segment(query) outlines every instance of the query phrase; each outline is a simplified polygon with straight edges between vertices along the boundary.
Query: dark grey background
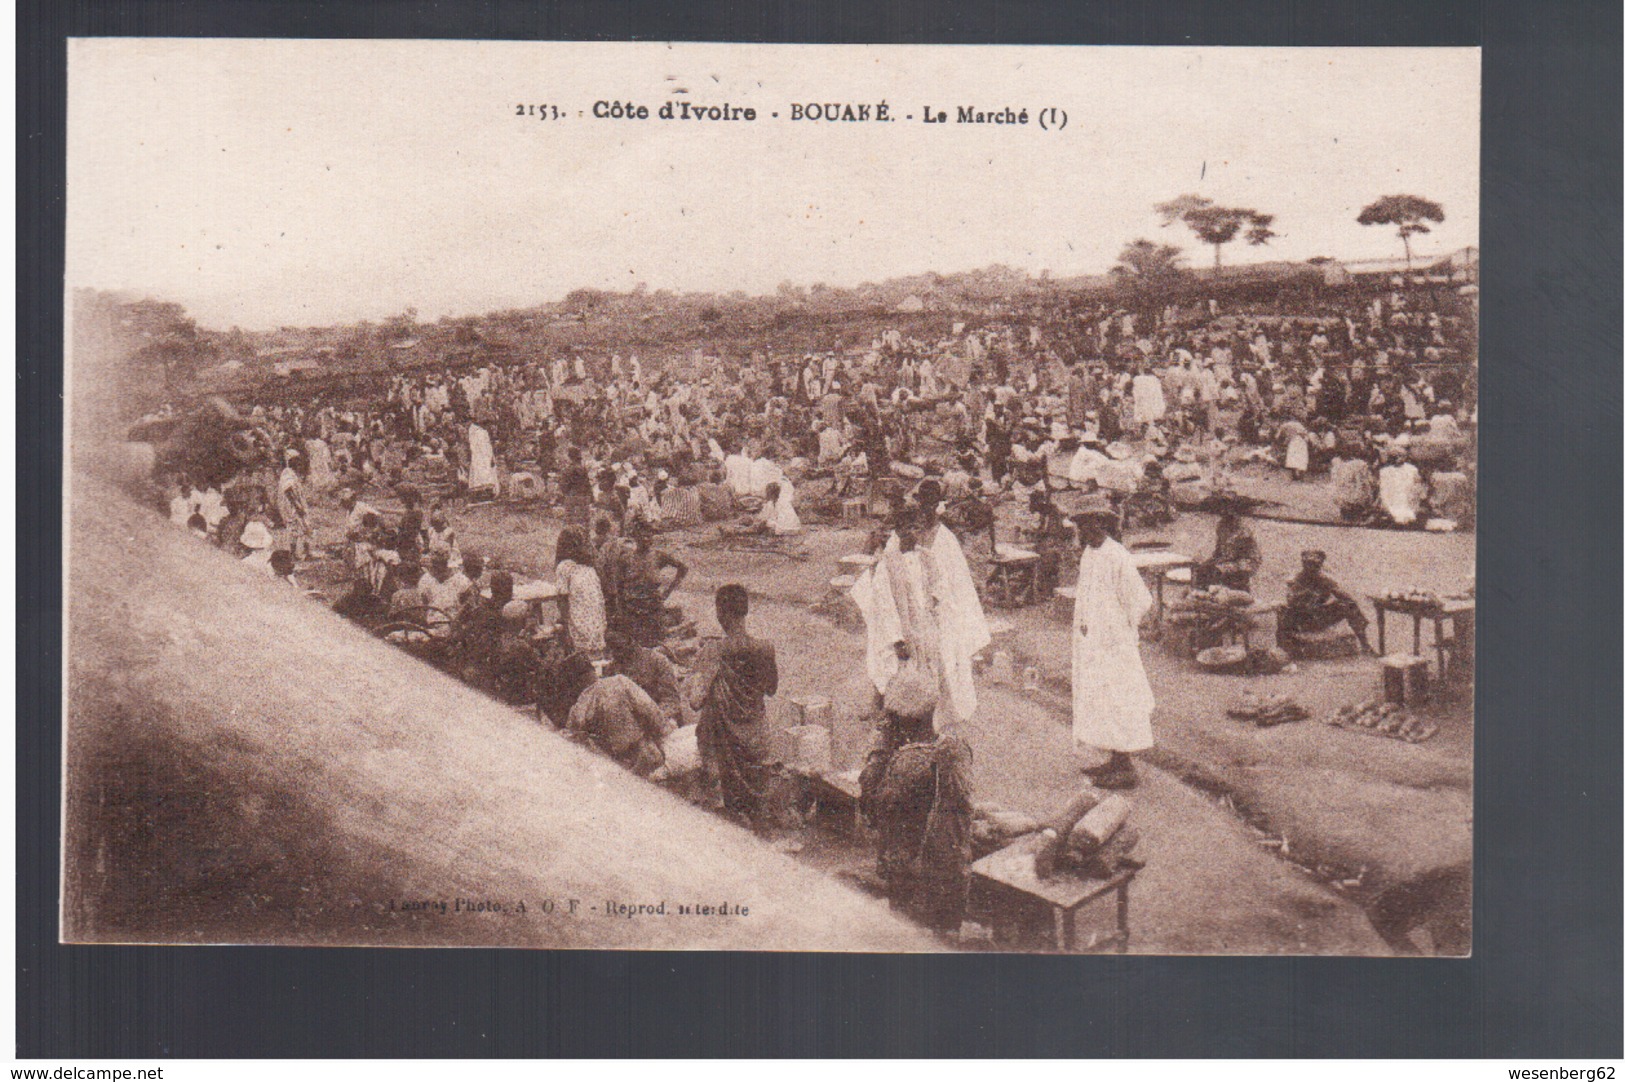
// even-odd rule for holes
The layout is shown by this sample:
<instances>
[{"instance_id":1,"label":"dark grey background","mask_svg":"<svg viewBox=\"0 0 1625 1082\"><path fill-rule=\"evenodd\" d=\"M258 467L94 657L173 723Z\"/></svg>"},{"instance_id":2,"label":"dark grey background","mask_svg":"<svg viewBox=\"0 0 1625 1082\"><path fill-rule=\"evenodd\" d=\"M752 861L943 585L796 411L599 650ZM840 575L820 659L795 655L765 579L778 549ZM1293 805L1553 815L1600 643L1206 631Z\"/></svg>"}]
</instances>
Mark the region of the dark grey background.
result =
<instances>
[{"instance_id":1,"label":"dark grey background","mask_svg":"<svg viewBox=\"0 0 1625 1082\"><path fill-rule=\"evenodd\" d=\"M19 4L18 538L18 1043L21 1057L781 1055L1615 1057L1621 1056L1621 11L1617 0L1151 3L975 3L905 0L661 3L328 2L24 0ZM1475 946L1471 961L639 954L467 951L58 947L56 940L60 728L60 470L65 37L85 35L1298 45L1482 45L1484 66L1482 208L1482 466L1480 516Z\"/></svg>"}]
</instances>

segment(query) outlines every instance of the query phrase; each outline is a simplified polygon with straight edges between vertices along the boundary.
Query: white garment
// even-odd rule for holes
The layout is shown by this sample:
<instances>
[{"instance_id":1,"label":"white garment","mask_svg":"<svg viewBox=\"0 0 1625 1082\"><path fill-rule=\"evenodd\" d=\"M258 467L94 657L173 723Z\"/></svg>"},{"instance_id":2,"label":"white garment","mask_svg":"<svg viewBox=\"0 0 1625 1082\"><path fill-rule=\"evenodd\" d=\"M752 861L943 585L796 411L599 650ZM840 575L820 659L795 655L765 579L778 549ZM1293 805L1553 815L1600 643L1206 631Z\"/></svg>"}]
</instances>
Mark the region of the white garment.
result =
<instances>
[{"instance_id":1,"label":"white garment","mask_svg":"<svg viewBox=\"0 0 1625 1082\"><path fill-rule=\"evenodd\" d=\"M1126 548L1110 537L1098 548L1085 548L1080 560L1073 620L1073 649L1072 670L1074 739L1102 751L1133 752L1152 747L1153 739L1150 721L1155 702L1140 655L1138 625L1153 601Z\"/></svg>"},{"instance_id":2,"label":"white garment","mask_svg":"<svg viewBox=\"0 0 1625 1082\"><path fill-rule=\"evenodd\" d=\"M749 495L751 491L752 471L753 461L742 454L736 454L726 456L724 464L725 483L739 496Z\"/></svg>"},{"instance_id":3,"label":"white garment","mask_svg":"<svg viewBox=\"0 0 1625 1082\"><path fill-rule=\"evenodd\" d=\"M203 515L210 531L215 531L229 514L229 509L221 493L212 487L200 493L194 488L191 494L197 505L199 513Z\"/></svg>"},{"instance_id":4,"label":"white garment","mask_svg":"<svg viewBox=\"0 0 1625 1082\"><path fill-rule=\"evenodd\" d=\"M331 490L335 483L332 454L326 441L319 438L305 440L305 451L309 465L308 476L309 487L316 492L326 492Z\"/></svg>"},{"instance_id":5,"label":"white garment","mask_svg":"<svg viewBox=\"0 0 1625 1082\"><path fill-rule=\"evenodd\" d=\"M1307 471L1309 467L1309 453L1307 439L1300 435L1294 435L1288 440L1285 458L1285 466L1288 470L1299 471Z\"/></svg>"},{"instance_id":6,"label":"white garment","mask_svg":"<svg viewBox=\"0 0 1625 1082\"><path fill-rule=\"evenodd\" d=\"M781 536L801 533L802 524L792 504L790 495L781 490L778 499L771 503L764 503L761 513L761 520L774 535Z\"/></svg>"},{"instance_id":7,"label":"white garment","mask_svg":"<svg viewBox=\"0 0 1625 1082\"><path fill-rule=\"evenodd\" d=\"M1151 423L1160 419L1166 414L1166 406L1161 381L1153 374L1143 374L1134 377L1132 383L1134 410L1134 423L1139 424Z\"/></svg>"},{"instance_id":8,"label":"white garment","mask_svg":"<svg viewBox=\"0 0 1625 1082\"><path fill-rule=\"evenodd\" d=\"M1422 480L1418 468L1412 463L1384 466L1379 472L1378 483L1378 497L1383 509L1397 525L1409 525L1415 522L1419 514L1423 491Z\"/></svg>"},{"instance_id":9,"label":"white garment","mask_svg":"<svg viewBox=\"0 0 1625 1082\"><path fill-rule=\"evenodd\" d=\"M926 554L925 568L929 571L938 641L934 653L939 662L942 689L936 717L940 725L969 719L975 712L977 701L972 671L972 657L990 644L991 636L973 578L958 539L940 522ZM892 646L899 636L893 634L898 617L885 577L867 571L861 577L851 593L868 625L868 672L873 683L881 693L900 665ZM888 540L883 555L897 555L901 550L895 532Z\"/></svg>"},{"instance_id":10,"label":"white garment","mask_svg":"<svg viewBox=\"0 0 1625 1082\"><path fill-rule=\"evenodd\" d=\"M768 458L761 458L753 461L750 465L748 494L764 499L769 484L779 484L782 490L788 483L788 479L782 468Z\"/></svg>"},{"instance_id":11,"label":"white garment","mask_svg":"<svg viewBox=\"0 0 1625 1082\"><path fill-rule=\"evenodd\" d=\"M417 587L427 606L438 610L454 620L460 615L463 594L471 588L470 580L460 572L456 570L443 582L426 572L419 580Z\"/></svg>"},{"instance_id":12,"label":"white garment","mask_svg":"<svg viewBox=\"0 0 1625 1082\"><path fill-rule=\"evenodd\" d=\"M488 489L495 491L499 484L492 442L489 434L481 425L470 423L468 432L470 464L469 468L468 487L473 491Z\"/></svg>"}]
</instances>

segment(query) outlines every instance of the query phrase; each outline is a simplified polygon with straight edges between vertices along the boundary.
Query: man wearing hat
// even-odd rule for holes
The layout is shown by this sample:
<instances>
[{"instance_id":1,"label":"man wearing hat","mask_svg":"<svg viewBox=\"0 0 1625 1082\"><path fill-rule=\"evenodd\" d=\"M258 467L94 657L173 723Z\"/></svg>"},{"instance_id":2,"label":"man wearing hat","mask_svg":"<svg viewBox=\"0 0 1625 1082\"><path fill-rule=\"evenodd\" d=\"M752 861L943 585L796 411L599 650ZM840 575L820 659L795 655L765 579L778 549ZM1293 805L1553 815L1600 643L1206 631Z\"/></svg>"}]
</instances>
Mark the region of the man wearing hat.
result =
<instances>
[{"instance_id":1,"label":"man wearing hat","mask_svg":"<svg viewBox=\"0 0 1625 1082\"><path fill-rule=\"evenodd\" d=\"M1107 762L1086 770L1102 788L1131 788L1138 780L1130 754L1153 746L1151 723L1154 700L1139 651L1139 623L1151 606L1151 596L1125 547L1110 535L1117 523L1116 516L1104 500L1093 500L1073 517L1082 543L1073 619L1073 734L1078 744L1111 753Z\"/></svg>"},{"instance_id":2,"label":"man wearing hat","mask_svg":"<svg viewBox=\"0 0 1625 1082\"><path fill-rule=\"evenodd\" d=\"M1287 598L1278 618L1280 636L1284 645L1290 646L1298 634L1328 630L1346 621L1366 653L1376 654L1367 637L1368 622L1354 599L1323 571L1326 555L1323 550L1309 549L1301 553L1301 572L1289 582Z\"/></svg>"},{"instance_id":3,"label":"man wearing hat","mask_svg":"<svg viewBox=\"0 0 1625 1082\"><path fill-rule=\"evenodd\" d=\"M1252 578L1262 565L1262 555L1257 541L1242 519L1243 502L1231 496L1222 496L1214 502L1219 515L1215 530L1215 548L1210 558L1195 565L1192 570L1192 585L1198 589L1219 585L1243 592L1250 591Z\"/></svg>"},{"instance_id":4,"label":"man wearing hat","mask_svg":"<svg viewBox=\"0 0 1625 1082\"><path fill-rule=\"evenodd\" d=\"M959 540L937 517L942 494L940 482L927 478L897 515L896 526L876 565L860 576L851 593L865 619L868 634L867 669L877 692L883 693L903 662L895 646L906 642L910 655L931 668L939 680L937 718L939 726L972 718L977 704L971 658L990 643L991 636L977 590Z\"/></svg>"}]
</instances>

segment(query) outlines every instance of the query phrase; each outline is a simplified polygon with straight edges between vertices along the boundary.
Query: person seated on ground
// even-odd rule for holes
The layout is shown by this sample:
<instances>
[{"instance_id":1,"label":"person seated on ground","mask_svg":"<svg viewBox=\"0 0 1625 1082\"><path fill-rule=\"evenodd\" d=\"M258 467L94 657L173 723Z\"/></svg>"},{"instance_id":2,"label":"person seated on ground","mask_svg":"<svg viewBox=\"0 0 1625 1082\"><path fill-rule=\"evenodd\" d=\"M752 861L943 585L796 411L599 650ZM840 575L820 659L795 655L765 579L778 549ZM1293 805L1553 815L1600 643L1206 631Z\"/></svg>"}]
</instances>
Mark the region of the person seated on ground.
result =
<instances>
[{"instance_id":1,"label":"person seated on ground","mask_svg":"<svg viewBox=\"0 0 1625 1082\"><path fill-rule=\"evenodd\" d=\"M941 481L943 490L943 498L950 502L961 500L970 495L972 481L976 479L977 467L974 455L961 455L955 465L944 471Z\"/></svg>"},{"instance_id":2,"label":"person seated on ground","mask_svg":"<svg viewBox=\"0 0 1625 1082\"><path fill-rule=\"evenodd\" d=\"M1382 512L1397 526L1412 526L1417 524L1423 512L1426 493L1426 486L1416 465L1410 462L1403 448L1395 447L1389 452L1390 462L1378 471L1378 499Z\"/></svg>"},{"instance_id":3,"label":"person seated on ground","mask_svg":"<svg viewBox=\"0 0 1625 1082\"><path fill-rule=\"evenodd\" d=\"M419 581L419 590L427 606L444 614L448 622L443 625L437 624L436 630L438 634L450 635L450 622L455 622L461 614L464 598L471 585L466 576L450 567L450 555L441 549L431 553L428 570Z\"/></svg>"},{"instance_id":4,"label":"person seated on ground","mask_svg":"<svg viewBox=\"0 0 1625 1082\"><path fill-rule=\"evenodd\" d=\"M487 690L491 690L495 659L502 628L502 610L513 598L513 579L510 573L500 571L492 573L489 598L476 588L471 590L457 625L457 633L462 646L461 669L465 682Z\"/></svg>"},{"instance_id":5,"label":"person seated on ground","mask_svg":"<svg viewBox=\"0 0 1625 1082\"><path fill-rule=\"evenodd\" d=\"M971 478L965 493L957 498L950 497L944 505L940 515L941 520L954 532L973 540L975 535L985 529L988 541L988 553L990 558L997 552L996 516L985 495L982 481L978 478Z\"/></svg>"},{"instance_id":6,"label":"person seated on ground","mask_svg":"<svg viewBox=\"0 0 1625 1082\"><path fill-rule=\"evenodd\" d=\"M651 778L663 773L664 759L661 742L674 728L651 697L626 675L612 675L596 681L582 692L568 713L565 728L568 734L619 763L640 777Z\"/></svg>"},{"instance_id":7,"label":"person seated on ground","mask_svg":"<svg viewBox=\"0 0 1625 1082\"><path fill-rule=\"evenodd\" d=\"M205 540L211 540L206 518L200 513L191 513L187 519L185 526L192 535Z\"/></svg>"},{"instance_id":8,"label":"person seated on ground","mask_svg":"<svg viewBox=\"0 0 1625 1082\"><path fill-rule=\"evenodd\" d=\"M500 609L500 627L490 663L490 682L492 693L501 701L510 705L523 705L536 701L541 663L541 658L533 643L532 609L528 603L520 600L508 600Z\"/></svg>"},{"instance_id":9,"label":"person seated on ground","mask_svg":"<svg viewBox=\"0 0 1625 1082\"><path fill-rule=\"evenodd\" d=\"M799 533L802 526L784 485L778 482L770 482L764 487L760 509L752 514L743 517L733 523L725 523L719 526L719 534L724 537L769 536L779 536Z\"/></svg>"},{"instance_id":10,"label":"person seated on ground","mask_svg":"<svg viewBox=\"0 0 1625 1082\"><path fill-rule=\"evenodd\" d=\"M606 635L606 644L609 654L612 672L629 678L650 696L661 710L663 716L679 728L684 724L681 687L675 668L670 660L660 651L641 646L620 630L611 630Z\"/></svg>"},{"instance_id":11,"label":"person seated on ground","mask_svg":"<svg viewBox=\"0 0 1625 1082\"><path fill-rule=\"evenodd\" d=\"M487 570L484 557L478 553L469 552L462 555L461 573L469 582L469 588L465 596L465 608L477 598L481 598L491 585L486 575Z\"/></svg>"},{"instance_id":12,"label":"person seated on ground","mask_svg":"<svg viewBox=\"0 0 1625 1082\"><path fill-rule=\"evenodd\" d=\"M1152 458L1145 463L1142 474L1133 493L1129 494L1124 501L1125 516L1131 516L1143 524L1158 525L1172 522L1174 518L1172 487L1159 460Z\"/></svg>"},{"instance_id":13,"label":"person seated on ground","mask_svg":"<svg viewBox=\"0 0 1625 1082\"><path fill-rule=\"evenodd\" d=\"M543 628L539 635L541 660L536 683L538 722L556 728L563 728L571 710L583 692L597 680L596 669L589 655L570 646L566 637Z\"/></svg>"},{"instance_id":14,"label":"person seated on ground","mask_svg":"<svg viewBox=\"0 0 1625 1082\"><path fill-rule=\"evenodd\" d=\"M835 483L834 495L839 498L853 497L861 491L867 488L870 473L867 455L862 447L850 444L834 468Z\"/></svg>"},{"instance_id":15,"label":"person seated on ground","mask_svg":"<svg viewBox=\"0 0 1625 1082\"><path fill-rule=\"evenodd\" d=\"M822 426L818 431L818 454L817 458L819 466L832 466L839 461L847 449L847 444L838 425L831 424Z\"/></svg>"},{"instance_id":16,"label":"person seated on ground","mask_svg":"<svg viewBox=\"0 0 1625 1082\"><path fill-rule=\"evenodd\" d=\"M463 560L458 547L456 529L450 524L446 511L437 507L429 516L429 523L425 531L426 550L431 553L442 552L447 554L450 565L454 570L461 568Z\"/></svg>"},{"instance_id":17,"label":"person seated on ground","mask_svg":"<svg viewBox=\"0 0 1625 1082\"><path fill-rule=\"evenodd\" d=\"M653 490L653 486L639 474L632 478L628 492L625 520L628 525L635 522L641 523L653 530L661 529L663 518L662 510Z\"/></svg>"},{"instance_id":18,"label":"person seated on ground","mask_svg":"<svg viewBox=\"0 0 1625 1082\"><path fill-rule=\"evenodd\" d=\"M371 553L365 563L356 567L348 590L333 606L335 613L367 627L387 619L390 607L390 599L393 588L393 562L399 559L394 552L385 550Z\"/></svg>"},{"instance_id":19,"label":"person seated on ground","mask_svg":"<svg viewBox=\"0 0 1625 1082\"><path fill-rule=\"evenodd\" d=\"M409 483L402 483L395 489L403 505L402 515L396 527L393 548L404 555L407 551L424 552L424 519L420 506L420 498L417 488Z\"/></svg>"},{"instance_id":20,"label":"person seated on ground","mask_svg":"<svg viewBox=\"0 0 1625 1082\"><path fill-rule=\"evenodd\" d=\"M1197 589L1220 585L1243 592L1251 592L1251 580L1262 564L1260 547L1243 520L1240 505L1232 500L1220 504L1219 518L1216 527L1214 553L1207 559L1192 568L1192 586Z\"/></svg>"},{"instance_id":21,"label":"person seated on ground","mask_svg":"<svg viewBox=\"0 0 1625 1082\"><path fill-rule=\"evenodd\" d=\"M415 551L400 556L398 562L390 567L390 573L387 585L389 599L389 616L393 619L423 620L425 616L425 601L419 585L425 575Z\"/></svg>"},{"instance_id":22,"label":"person seated on ground","mask_svg":"<svg viewBox=\"0 0 1625 1082\"><path fill-rule=\"evenodd\" d=\"M1359 522L1367 519L1376 511L1377 505L1376 477L1369 462L1359 456L1346 459L1334 459L1331 468L1331 479L1334 499L1341 518L1348 522Z\"/></svg>"},{"instance_id":23,"label":"person seated on ground","mask_svg":"<svg viewBox=\"0 0 1625 1082\"><path fill-rule=\"evenodd\" d=\"M1368 622L1355 600L1323 571L1326 555L1324 551L1311 549L1301 552L1301 570L1288 584L1286 601L1278 616L1279 636L1284 647L1291 650L1298 634L1325 631L1345 621L1367 654L1376 654L1367 636Z\"/></svg>"}]
</instances>

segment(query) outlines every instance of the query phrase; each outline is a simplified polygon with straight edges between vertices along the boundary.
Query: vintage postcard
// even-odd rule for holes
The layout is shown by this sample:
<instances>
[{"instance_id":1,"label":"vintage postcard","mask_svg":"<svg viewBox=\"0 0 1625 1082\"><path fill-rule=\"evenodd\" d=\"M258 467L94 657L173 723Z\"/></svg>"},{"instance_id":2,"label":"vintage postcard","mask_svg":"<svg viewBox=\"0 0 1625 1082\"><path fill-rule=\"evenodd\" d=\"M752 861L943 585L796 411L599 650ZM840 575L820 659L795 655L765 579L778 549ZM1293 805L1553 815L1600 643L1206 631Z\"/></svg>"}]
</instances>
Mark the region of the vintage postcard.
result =
<instances>
[{"instance_id":1,"label":"vintage postcard","mask_svg":"<svg viewBox=\"0 0 1625 1082\"><path fill-rule=\"evenodd\" d=\"M67 188L68 520L62 939L100 943L1461 956L1470 953L1478 336L1479 53L1472 49L1105 48L149 39L70 42Z\"/></svg>"}]
</instances>

